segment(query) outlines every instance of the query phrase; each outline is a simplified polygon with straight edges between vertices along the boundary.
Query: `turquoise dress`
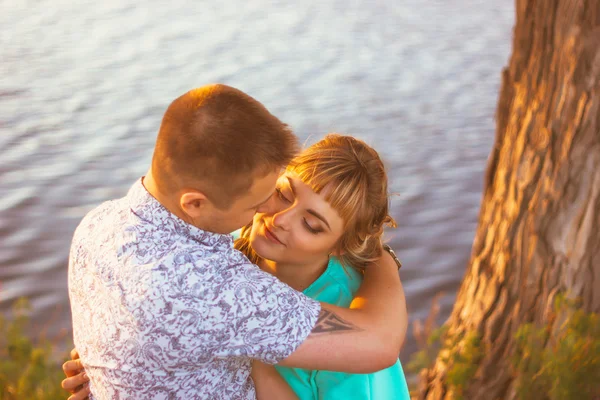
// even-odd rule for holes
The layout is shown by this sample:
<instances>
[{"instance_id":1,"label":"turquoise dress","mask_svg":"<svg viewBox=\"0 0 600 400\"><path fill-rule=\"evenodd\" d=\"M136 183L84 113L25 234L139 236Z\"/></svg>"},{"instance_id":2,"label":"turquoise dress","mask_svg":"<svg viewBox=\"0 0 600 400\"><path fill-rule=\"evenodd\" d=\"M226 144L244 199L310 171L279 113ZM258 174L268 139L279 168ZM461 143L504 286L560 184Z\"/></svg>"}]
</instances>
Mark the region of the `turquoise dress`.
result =
<instances>
[{"instance_id":1,"label":"turquoise dress","mask_svg":"<svg viewBox=\"0 0 600 400\"><path fill-rule=\"evenodd\" d=\"M370 374L355 374L274 366L301 400L332 400L345 399L368 400L411 400L403 370L399 359L394 365L386 369ZM332 256L325 272L307 288L302 292L307 296L319 301L343 307L349 306L363 279L361 274L352 268L342 266L337 258ZM234 238L239 238L239 231L233 232Z\"/></svg>"},{"instance_id":2,"label":"turquoise dress","mask_svg":"<svg viewBox=\"0 0 600 400\"><path fill-rule=\"evenodd\" d=\"M348 373L291 368L275 366L277 370L292 388L301 400L328 400L341 399L374 400L410 400L407 384L399 359L393 366L375 373L367 374L352 374ZM362 275L351 267L344 268L336 258L332 257L325 272L303 292L307 296L319 301L343 307L349 306L362 281Z\"/></svg>"}]
</instances>

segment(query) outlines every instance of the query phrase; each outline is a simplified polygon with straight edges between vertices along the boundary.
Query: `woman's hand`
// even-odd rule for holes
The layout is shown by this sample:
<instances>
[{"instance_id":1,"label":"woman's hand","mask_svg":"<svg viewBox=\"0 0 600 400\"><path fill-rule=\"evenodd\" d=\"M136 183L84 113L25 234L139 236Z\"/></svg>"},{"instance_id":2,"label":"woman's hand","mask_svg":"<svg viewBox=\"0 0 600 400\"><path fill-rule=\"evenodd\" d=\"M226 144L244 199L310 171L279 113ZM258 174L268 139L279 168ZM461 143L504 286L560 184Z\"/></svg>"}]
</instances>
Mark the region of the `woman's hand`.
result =
<instances>
[{"instance_id":1,"label":"woman's hand","mask_svg":"<svg viewBox=\"0 0 600 400\"><path fill-rule=\"evenodd\" d=\"M287 400L298 400L298 398L291 388L276 370L274 366L265 364L257 360L253 360L251 374L255 387L257 400L266 400L270 399Z\"/></svg>"},{"instance_id":2,"label":"woman's hand","mask_svg":"<svg viewBox=\"0 0 600 400\"><path fill-rule=\"evenodd\" d=\"M63 364L63 370L67 378L62 381L61 387L73 394L67 400L82 400L87 399L90 392L88 383L89 379L82 364L78 353L76 349L73 349L70 353L72 360L68 361Z\"/></svg>"}]
</instances>

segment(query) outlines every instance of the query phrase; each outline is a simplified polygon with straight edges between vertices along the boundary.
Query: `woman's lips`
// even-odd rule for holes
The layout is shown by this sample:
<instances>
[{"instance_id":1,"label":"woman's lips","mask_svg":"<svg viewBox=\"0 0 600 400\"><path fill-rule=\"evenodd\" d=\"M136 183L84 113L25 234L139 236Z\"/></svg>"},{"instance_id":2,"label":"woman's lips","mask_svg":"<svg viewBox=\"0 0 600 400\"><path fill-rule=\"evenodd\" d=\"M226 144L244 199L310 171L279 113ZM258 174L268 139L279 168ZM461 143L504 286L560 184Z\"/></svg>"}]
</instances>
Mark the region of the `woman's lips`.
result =
<instances>
[{"instance_id":1,"label":"woman's lips","mask_svg":"<svg viewBox=\"0 0 600 400\"><path fill-rule=\"evenodd\" d=\"M280 244L283 245L283 244L273 232L267 228L266 224L264 224L265 234L266 237L271 241L276 244Z\"/></svg>"}]
</instances>

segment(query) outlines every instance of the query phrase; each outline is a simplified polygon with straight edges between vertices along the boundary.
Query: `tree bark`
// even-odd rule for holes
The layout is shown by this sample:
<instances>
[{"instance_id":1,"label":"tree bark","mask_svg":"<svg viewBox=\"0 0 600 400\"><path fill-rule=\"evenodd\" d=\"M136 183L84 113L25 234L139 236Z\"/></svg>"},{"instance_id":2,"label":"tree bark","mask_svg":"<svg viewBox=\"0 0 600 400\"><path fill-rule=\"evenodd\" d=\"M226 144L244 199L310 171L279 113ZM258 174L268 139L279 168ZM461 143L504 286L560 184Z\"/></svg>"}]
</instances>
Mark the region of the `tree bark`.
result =
<instances>
[{"instance_id":1,"label":"tree bark","mask_svg":"<svg viewBox=\"0 0 600 400\"><path fill-rule=\"evenodd\" d=\"M516 22L513 41L513 51L508 67L503 70L498 106L495 144L489 159L478 227L468 268L448 323L448 335L461 335L474 330L480 335L485 353L478 364L475 375L466 388L465 399L515 399L514 385L509 359L515 350L514 335L519 326L527 322L546 323L555 294L562 292L582 300L582 307L589 312L600 312L600 0L516 0ZM445 378L448 367L439 356L434 366L421 374L420 399L449 399L453 397Z\"/></svg>"}]
</instances>

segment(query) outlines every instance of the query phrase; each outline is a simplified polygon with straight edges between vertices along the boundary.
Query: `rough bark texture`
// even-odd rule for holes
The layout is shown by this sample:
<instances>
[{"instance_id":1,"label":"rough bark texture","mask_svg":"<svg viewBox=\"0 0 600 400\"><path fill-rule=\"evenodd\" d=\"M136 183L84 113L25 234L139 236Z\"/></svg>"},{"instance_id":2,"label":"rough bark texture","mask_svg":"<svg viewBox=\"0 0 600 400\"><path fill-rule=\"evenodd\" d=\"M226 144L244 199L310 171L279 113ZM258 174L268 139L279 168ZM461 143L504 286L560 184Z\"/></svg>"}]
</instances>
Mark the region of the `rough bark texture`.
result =
<instances>
[{"instance_id":1,"label":"rough bark texture","mask_svg":"<svg viewBox=\"0 0 600 400\"><path fill-rule=\"evenodd\" d=\"M496 139L488 165L482 207L470 262L449 321L449 335L461 335L473 330L479 333L487 350L464 394L467 399L511 399L515 397L509 357L514 350L514 333L525 322L546 322L554 296L561 291L582 298L585 311L600 312L600 0L516 0L516 20L512 55L508 67L504 69L497 113ZM452 399L445 377L447 367L440 357L433 368L421 374L420 399Z\"/></svg>"}]
</instances>

